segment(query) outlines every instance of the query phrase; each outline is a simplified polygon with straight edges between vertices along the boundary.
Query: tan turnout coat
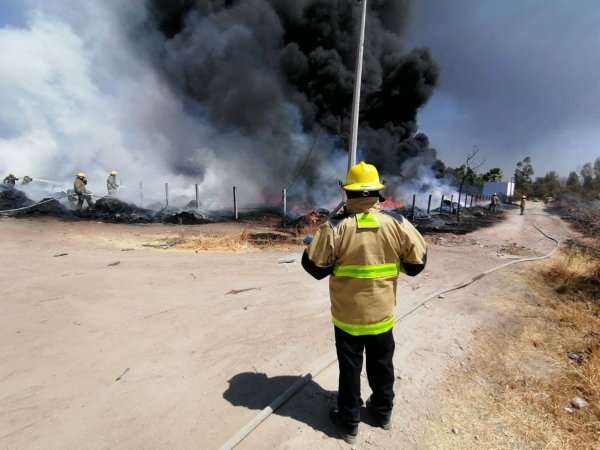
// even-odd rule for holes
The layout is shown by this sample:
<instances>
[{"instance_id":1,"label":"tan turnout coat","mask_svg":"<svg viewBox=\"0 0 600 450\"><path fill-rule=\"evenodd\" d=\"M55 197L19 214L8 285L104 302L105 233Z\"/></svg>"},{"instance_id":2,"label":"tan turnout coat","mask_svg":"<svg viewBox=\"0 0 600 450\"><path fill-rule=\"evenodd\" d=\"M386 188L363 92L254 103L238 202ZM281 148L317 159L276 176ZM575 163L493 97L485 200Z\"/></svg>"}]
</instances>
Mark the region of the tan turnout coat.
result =
<instances>
[{"instance_id":1,"label":"tan turnout coat","mask_svg":"<svg viewBox=\"0 0 600 450\"><path fill-rule=\"evenodd\" d=\"M347 214L328 221L319 228L306 251L307 256L314 265L324 268L333 266L334 270L329 279L329 285L333 323L346 331L353 330L353 325L367 325L390 322L393 326L398 273L403 271L403 265L425 266L427 249L424 239L411 223L399 216L395 217L380 211L378 199L372 198L351 199L347 200ZM362 227L358 224L365 218L372 221L373 227ZM363 333L360 327L356 327L356 334L377 334L377 332Z\"/></svg>"}]
</instances>

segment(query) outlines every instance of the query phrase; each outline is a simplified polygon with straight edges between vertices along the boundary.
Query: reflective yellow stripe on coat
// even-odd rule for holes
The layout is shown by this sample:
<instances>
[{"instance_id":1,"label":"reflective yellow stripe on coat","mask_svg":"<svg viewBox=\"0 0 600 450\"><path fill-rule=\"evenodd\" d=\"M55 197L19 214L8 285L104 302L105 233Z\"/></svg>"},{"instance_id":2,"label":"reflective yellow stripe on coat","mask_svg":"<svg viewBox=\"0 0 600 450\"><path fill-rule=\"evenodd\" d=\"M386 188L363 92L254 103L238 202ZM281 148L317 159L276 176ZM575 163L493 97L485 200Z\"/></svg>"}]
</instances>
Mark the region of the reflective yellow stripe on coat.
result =
<instances>
[{"instance_id":1,"label":"reflective yellow stripe on coat","mask_svg":"<svg viewBox=\"0 0 600 450\"><path fill-rule=\"evenodd\" d=\"M361 324L349 324L342 322L334 318L333 316L332 321L334 325L347 333L354 336L371 335L375 335L384 333L388 331L393 328L394 322L394 317L378 323L365 325Z\"/></svg>"},{"instance_id":2,"label":"reflective yellow stripe on coat","mask_svg":"<svg viewBox=\"0 0 600 450\"><path fill-rule=\"evenodd\" d=\"M368 279L381 278L396 276L401 272L401 267L400 263L388 263L390 264L372 265L349 265L337 266L334 268L333 275L354 278Z\"/></svg>"},{"instance_id":3,"label":"reflective yellow stripe on coat","mask_svg":"<svg viewBox=\"0 0 600 450\"><path fill-rule=\"evenodd\" d=\"M379 228L380 224L378 217L376 215L365 212L366 213L356 214L357 225L359 229Z\"/></svg>"}]
</instances>

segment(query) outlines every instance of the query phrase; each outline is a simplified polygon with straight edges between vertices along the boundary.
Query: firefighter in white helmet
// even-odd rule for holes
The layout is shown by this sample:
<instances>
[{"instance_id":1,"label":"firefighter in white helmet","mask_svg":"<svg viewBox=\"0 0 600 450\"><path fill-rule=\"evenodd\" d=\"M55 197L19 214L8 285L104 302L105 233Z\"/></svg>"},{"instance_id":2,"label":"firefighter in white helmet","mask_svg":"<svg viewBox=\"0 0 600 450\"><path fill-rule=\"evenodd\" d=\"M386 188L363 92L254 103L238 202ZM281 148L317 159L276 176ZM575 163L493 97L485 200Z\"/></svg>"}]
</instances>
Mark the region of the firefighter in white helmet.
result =
<instances>
[{"instance_id":1,"label":"firefighter in white helmet","mask_svg":"<svg viewBox=\"0 0 600 450\"><path fill-rule=\"evenodd\" d=\"M115 170L111 171L107 179L107 186L108 196L111 197L116 197L118 188L119 188L119 184L117 179L116 177L118 173Z\"/></svg>"},{"instance_id":2,"label":"firefighter in white helmet","mask_svg":"<svg viewBox=\"0 0 600 450\"><path fill-rule=\"evenodd\" d=\"M381 191L384 187L374 166L361 161L349 169L344 189L348 197L345 212L330 219L319 228L302 257L302 265L307 272L317 279L329 277L331 308L339 366L339 383L337 407L330 410L330 416L345 441L352 444L356 441L362 401L360 391L360 377L365 351L367 375L372 392L366 407L380 428L389 429L394 396L393 386L395 377L392 361L395 347L393 332L397 279L400 272L413 277L425 268L427 253L426 243L414 226L401 216L380 210Z\"/></svg>"},{"instance_id":3,"label":"firefighter in white helmet","mask_svg":"<svg viewBox=\"0 0 600 450\"><path fill-rule=\"evenodd\" d=\"M496 212L497 210L497 205L498 205L500 200L498 195L496 194L498 193L493 193L492 197L491 198L490 204L488 208L489 211Z\"/></svg>"},{"instance_id":4,"label":"firefighter in white helmet","mask_svg":"<svg viewBox=\"0 0 600 450\"><path fill-rule=\"evenodd\" d=\"M76 176L74 183L74 191L78 198L78 202L76 206L76 211L77 213L81 212L84 200L86 201L89 207L93 207L94 203L89 192L87 191L86 187L87 183L86 174L82 172L78 172Z\"/></svg>"}]
</instances>

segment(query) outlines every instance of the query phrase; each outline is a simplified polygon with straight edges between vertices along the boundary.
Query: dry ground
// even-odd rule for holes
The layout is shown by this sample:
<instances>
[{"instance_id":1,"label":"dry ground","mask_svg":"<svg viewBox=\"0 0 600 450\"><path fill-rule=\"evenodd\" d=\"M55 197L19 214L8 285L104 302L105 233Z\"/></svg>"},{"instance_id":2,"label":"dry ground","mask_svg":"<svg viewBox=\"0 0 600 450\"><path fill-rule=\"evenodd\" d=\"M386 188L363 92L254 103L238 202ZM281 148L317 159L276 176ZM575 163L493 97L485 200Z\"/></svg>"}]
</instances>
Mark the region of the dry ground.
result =
<instances>
[{"instance_id":1,"label":"dry ground","mask_svg":"<svg viewBox=\"0 0 600 450\"><path fill-rule=\"evenodd\" d=\"M314 281L300 268L301 245L266 251L247 249L236 252L198 252L188 249L147 247L172 237L177 240L200 233L223 232L222 224L188 227L156 225L119 225L2 219L0 223L0 258L5 262L0 278L0 447L14 449L139 448L218 448L293 382L332 357L334 349L326 281ZM395 328L397 347L395 356L397 401L390 433L362 423L356 448L460 448L453 429L466 426L446 421L445 398L438 392L460 365L487 365L489 360L478 358L476 337L501 327L506 316L514 313L514 304L527 298L527 287L520 279L520 266L511 266L433 301L400 321ZM510 214L506 222L462 237L432 236L427 270L417 278L401 278L398 295L398 316L402 316L432 294L514 258L548 253L554 246L531 226L535 221L550 234L563 240L572 234L559 218L547 215L534 203L524 216ZM335 363L316 376L314 380L240 443L239 448L333 449L349 447L338 439L327 417L327 408L338 381ZM241 232L230 223L227 232ZM365 399L369 392L365 378L363 385Z\"/></svg>"}]
</instances>

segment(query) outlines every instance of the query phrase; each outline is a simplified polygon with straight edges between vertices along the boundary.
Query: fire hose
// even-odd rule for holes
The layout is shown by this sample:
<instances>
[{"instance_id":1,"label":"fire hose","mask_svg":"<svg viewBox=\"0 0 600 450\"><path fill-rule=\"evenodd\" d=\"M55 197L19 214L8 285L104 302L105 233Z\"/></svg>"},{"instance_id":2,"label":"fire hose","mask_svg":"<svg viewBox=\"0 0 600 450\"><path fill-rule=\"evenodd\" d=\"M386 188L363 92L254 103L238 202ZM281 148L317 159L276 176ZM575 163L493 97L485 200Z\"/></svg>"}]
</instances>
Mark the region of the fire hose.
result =
<instances>
[{"instance_id":1,"label":"fire hose","mask_svg":"<svg viewBox=\"0 0 600 450\"><path fill-rule=\"evenodd\" d=\"M230 450L237 446L238 444L276 410L304 387L304 386L337 361L337 355L332 355L325 362L319 365L312 371L308 372L300 378L291 386L274 400L270 405L265 408L236 433L227 440L218 450ZM445 288L430 295L420 302L413 308L395 320L398 322L404 319L434 299L439 298L442 294L461 289L481 279L486 276L503 268L519 263L536 261L549 258L558 248L560 244L559 240L550 236L536 225L542 219L538 219L532 226L542 234L542 235L556 244L552 250L544 256L523 258L510 261L475 275L470 279L449 288Z\"/></svg>"},{"instance_id":2,"label":"fire hose","mask_svg":"<svg viewBox=\"0 0 600 450\"><path fill-rule=\"evenodd\" d=\"M10 215L17 212L26 210L34 208L40 205L72 196L77 196L77 194L73 193L71 194L67 194L57 197L45 199L31 205L26 206L18 208L0 211L0 215ZM95 195L90 192L86 192L86 196L97 198L106 198L105 196L101 196Z\"/></svg>"},{"instance_id":3,"label":"fire hose","mask_svg":"<svg viewBox=\"0 0 600 450\"><path fill-rule=\"evenodd\" d=\"M0 215L9 215L13 213L37 207L37 206L57 200L67 197L68 197L68 193L64 195L59 197L46 199L31 205L19 208L1 211L0 210Z\"/></svg>"}]
</instances>

